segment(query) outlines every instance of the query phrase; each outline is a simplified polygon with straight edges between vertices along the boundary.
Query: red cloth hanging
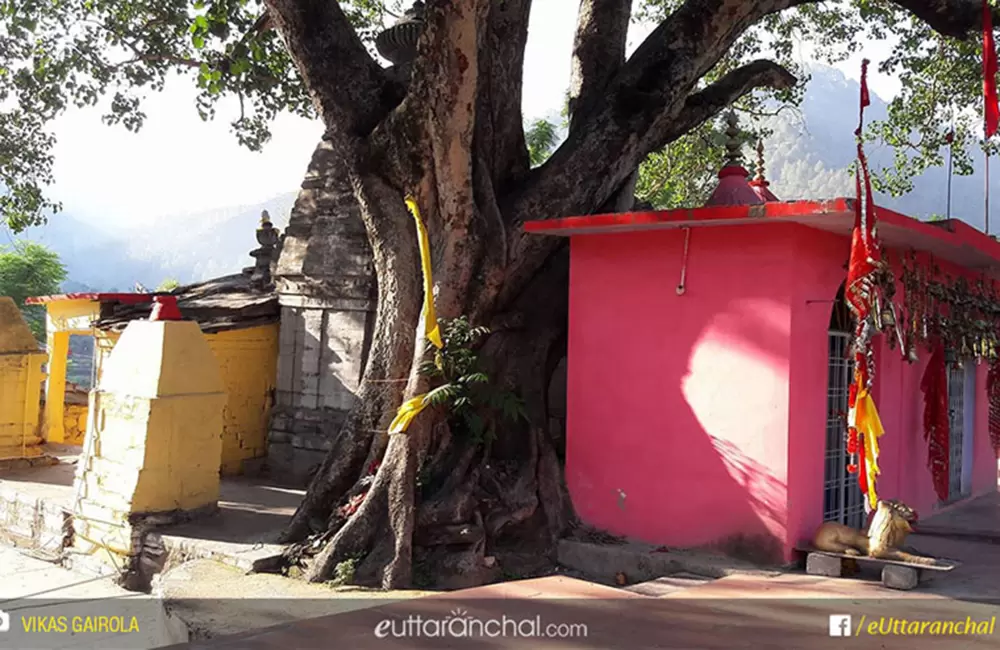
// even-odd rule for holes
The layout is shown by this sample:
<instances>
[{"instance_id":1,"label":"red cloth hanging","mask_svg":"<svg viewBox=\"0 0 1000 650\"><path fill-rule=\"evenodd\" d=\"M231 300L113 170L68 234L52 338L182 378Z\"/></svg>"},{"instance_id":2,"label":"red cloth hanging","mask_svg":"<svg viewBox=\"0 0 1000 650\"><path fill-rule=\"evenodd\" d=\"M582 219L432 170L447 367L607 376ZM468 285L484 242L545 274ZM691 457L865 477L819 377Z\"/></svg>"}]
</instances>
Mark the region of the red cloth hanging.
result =
<instances>
[{"instance_id":1,"label":"red cloth hanging","mask_svg":"<svg viewBox=\"0 0 1000 650\"><path fill-rule=\"evenodd\" d=\"M867 83L867 68L869 63L867 59L862 62L860 111L858 128L855 133L857 142L858 165L856 169L856 187L855 222L853 230L845 295L848 305L859 323L866 319L872 307L875 288L874 275L881 261L881 253L877 238L876 222L870 176L862 141L864 109L871 103ZM865 363L861 363L858 367L862 372L864 383L867 384L868 377ZM858 350L859 361L867 350Z\"/></svg>"},{"instance_id":2,"label":"red cloth hanging","mask_svg":"<svg viewBox=\"0 0 1000 650\"><path fill-rule=\"evenodd\" d=\"M937 340L935 344L921 383L925 403L924 414L924 436L928 443L928 467L931 471L934 485L938 498L942 501L947 500L949 492L949 415L947 370L943 341Z\"/></svg>"},{"instance_id":3,"label":"red cloth hanging","mask_svg":"<svg viewBox=\"0 0 1000 650\"><path fill-rule=\"evenodd\" d=\"M989 410L988 428L991 442L996 453L1000 456L1000 360L992 362L988 371L987 378L988 412Z\"/></svg>"},{"instance_id":4,"label":"red cloth hanging","mask_svg":"<svg viewBox=\"0 0 1000 650\"><path fill-rule=\"evenodd\" d=\"M997 66L997 60L993 35L991 7L988 0L983 0L983 58L985 130L986 138L990 138L997 132L1000 121L1000 102L998 95L996 82Z\"/></svg>"}]
</instances>

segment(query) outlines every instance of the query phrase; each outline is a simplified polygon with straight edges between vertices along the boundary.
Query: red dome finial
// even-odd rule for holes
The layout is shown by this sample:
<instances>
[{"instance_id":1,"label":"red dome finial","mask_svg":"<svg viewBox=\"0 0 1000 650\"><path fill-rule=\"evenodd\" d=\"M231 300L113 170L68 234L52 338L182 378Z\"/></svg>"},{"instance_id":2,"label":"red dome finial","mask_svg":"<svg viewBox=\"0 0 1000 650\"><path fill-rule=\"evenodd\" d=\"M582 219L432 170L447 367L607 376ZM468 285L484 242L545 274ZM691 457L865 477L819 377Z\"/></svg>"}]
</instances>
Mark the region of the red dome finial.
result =
<instances>
[{"instance_id":1,"label":"red dome finial","mask_svg":"<svg viewBox=\"0 0 1000 650\"><path fill-rule=\"evenodd\" d=\"M171 295L153 297L154 305L149 320L152 321L175 321L183 319L182 315L177 304L176 297Z\"/></svg>"}]
</instances>

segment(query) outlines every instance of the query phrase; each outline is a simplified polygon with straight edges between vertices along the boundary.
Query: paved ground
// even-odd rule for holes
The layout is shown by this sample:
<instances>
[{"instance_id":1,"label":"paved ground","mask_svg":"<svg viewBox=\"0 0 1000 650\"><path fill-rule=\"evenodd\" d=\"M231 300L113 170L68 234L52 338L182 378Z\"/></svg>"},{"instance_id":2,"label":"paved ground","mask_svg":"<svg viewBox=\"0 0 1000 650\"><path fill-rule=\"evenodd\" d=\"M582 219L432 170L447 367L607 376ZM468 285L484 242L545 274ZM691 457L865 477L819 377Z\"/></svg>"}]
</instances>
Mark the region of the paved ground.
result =
<instances>
[{"instance_id":1,"label":"paved ground","mask_svg":"<svg viewBox=\"0 0 1000 650\"><path fill-rule=\"evenodd\" d=\"M830 616L851 615L848 629L892 628L892 618L922 621L965 620L969 617L989 624L997 609L920 593L894 594L894 599L870 600L860 595L870 587L803 576L763 577L733 576L665 598L651 598L570 578L551 577L492 586L310 620L211 643L178 646L175 650L230 650L301 649L339 647L355 649L425 648L572 649L588 650L664 648L685 649L784 648L813 649L853 647L870 648L959 648L974 650L998 647L996 636L964 636L944 638L929 636L864 636L849 641L830 636Z\"/></svg>"},{"instance_id":2,"label":"paved ground","mask_svg":"<svg viewBox=\"0 0 1000 650\"><path fill-rule=\"evenodd\" d=\"M329 648L332 644L353 650L402 648L543 649L681 648L685 649L792 648L890 648L910 649L949 648L974 650L1000 647L1000 607L1000 544L933 536L911 536L910 543L918 551L963 562L961 566L946 574L935 574L917 590L904 593L883 588L875 575L865 574L856 579L832 579L792 573L780 575L731 575L656 598L565 577L552 577L488 586L311 619L225 639L179 645L175 650L244 650ZM987 528L994 513L986 501L975 504L974 513L961 519L967 527ZM849 640L831 635L831 617L851 616L848 627L858 638ZM968 621L986 628L969 630L983 633L934 635L934 624L959 623L958 633L964 632Z\"/></svg>"},{"instance_id":3,"label":"paved ground","mask_svg":"<svg viewBox=\"0 0 1000 650\"><path fill-rule=\"evenodd\" d=\"M265 480L237 478L222 478L220 485L219 511L216 515L184 524L163 527L158 530L173 553L189 557L211 557L248 570L280 554L283 547L273 543L284 529L305 494L304 490L279 486ZM61 464L40 467L0 471L0 486L14 490L26 501L41 500L68 510L72 507L74 475L79 448L47 445L47 453L61 460Z\"/></svg>"},{"instance_id":4,"label":"paved ground","mask_svg":"<svg viewBox=\"0 0 1000 650\"><path fill-rule=\"evenodd\" d=\"M913 536L910 543L922 552L963 562L953 573L937 575L915 592L890 592L874 580L829 579L802 575L731 575L653 597L565 577L521 581L414 599L418 592L384 594L309 585L270 575L252 575L203 559L167 571L158 585L163 601L126 592L105 580L86 577L0 547L0 609L11 615L11 632L0 632L0 648L148 648L169 646L176 650L223 649L390 648L583 648L842 648L848 640L830 637L830 616L851 615L851 629L864 631L877 620L892 625L891 618L921 621L992 621L1000 609L982 601L1000 598L1000 496L992 495L921 521L921 529L937 536ZM169 532L229 556L246 552L282 526L301 495L265 485L225 481L222 490L222 520L190 525ZM107 616L127 612L137 616L139 631L125 635L58 632L27 635L20 631L22 617L63 616ZM1000 648L1000 630L994 622L991 636L864 636L848 643L860 648ZM70 465L2 475L39 498L69 499L72 474ZM198 638L240 631L244 633L205 641Z\"/></svg>"},{"instance_id":5,"label":"paved ground","mask_svg":"<svg viewBox=\"0 0 1000 650\"><path fill-rule=\"evenodd\" d=\"M166 613L159 600L128 592L116 586L108 579L99 579L74 573L45 561L30 557L15 549L0 547L0 608L9 618L10 630L0 632L0 648L15 648L22 650L38 648L152 648L187 641L187 628ZM110 632L90 632L85 624L98 617L126 615L130 626L132 615L136 617L137 631L130 633L126 643L121 635ZM23 628L24 620L53 622L53 629L47 632L26 633ZM74 634L74 618L78 626Z\"/></svg>"},{"instance_id":6,"label":"paved ground","mask_svg":"<svg viewBox=\"0 0 1000 650\"><path fill-rule=\"evenodd\" d=\"M919 523L919 529L928 534L974 538L1000 540L1000 492L994 492L934 515Z\"/></svg>"},{"instance_id":7,"label":"paved ground","mask_svg":"<svg viewBox=\"0 0 1000 650\"><path fill-rule=\"evenodd\" d=\"M388 592L355 588L338 588L291 579L272 574L247 574L233 567L209 560L195 560L175 568L159 577L154 591L165 601L168 611L187 623L192 639L239 633L314 617L346 612L424 596L430 593L416 590Z\"/></svg>"}]
</instances>

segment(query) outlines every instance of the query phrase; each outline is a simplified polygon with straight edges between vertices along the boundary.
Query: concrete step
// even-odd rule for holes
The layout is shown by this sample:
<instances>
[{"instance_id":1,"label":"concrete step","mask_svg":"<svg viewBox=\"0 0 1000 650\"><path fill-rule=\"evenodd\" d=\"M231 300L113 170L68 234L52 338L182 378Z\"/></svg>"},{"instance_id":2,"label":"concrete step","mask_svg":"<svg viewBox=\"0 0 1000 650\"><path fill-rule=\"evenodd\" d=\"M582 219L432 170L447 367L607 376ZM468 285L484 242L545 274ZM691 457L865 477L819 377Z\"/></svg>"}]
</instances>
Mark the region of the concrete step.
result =
<instances>
[{"instance_id":1,"label":"concrete step","mask_svg":"<svg viewBox=\"0 0 1000 650\"><path fill-rule=\"evenodd\" d=\"M625 591L647 596L658 597L662 596L705 584L713 581L718 578L697 575L685 572L681 572L625 587Z\"/></svg>"},{"instance_id":2,"label":"concrete step","mask_svg":"<svg viewBox=\"0 0 1000 650\"><path fill-rule=\"evenodd\" d=\"M740 574L765 575L780 575L780 570L759 567L728 557L681 550L662 551L657 547L640 543L602 544L563 539L558 544L558 564L575 571L588 579L612 585L618 573L623 573L627 581L634 584L654 580L663 576L673 576L683 572L694 575L718 578Z\"/></svg>"}]
</instances>

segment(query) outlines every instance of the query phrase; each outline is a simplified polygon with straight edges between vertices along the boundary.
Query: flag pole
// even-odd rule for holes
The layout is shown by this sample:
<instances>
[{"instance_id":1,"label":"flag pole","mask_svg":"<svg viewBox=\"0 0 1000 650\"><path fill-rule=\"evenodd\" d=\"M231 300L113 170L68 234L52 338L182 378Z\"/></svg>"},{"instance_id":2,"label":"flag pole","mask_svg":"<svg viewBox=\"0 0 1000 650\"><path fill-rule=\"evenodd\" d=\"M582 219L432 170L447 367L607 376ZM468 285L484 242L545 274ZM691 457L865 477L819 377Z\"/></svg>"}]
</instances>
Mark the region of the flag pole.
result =
<instances>
[{"instance_id":1,"label":"flag pole","mask_svg":"<svg viewBox=\"0 0 1000 650\"><path fill-rule=\"evenodd\" d=\"M983 48L984 130L985 175L984 188L984 225L986 235L990 234L989 221L990 214L989 205L990 177L989 163L990 159L989 142L1000 126L1000 102L996 86L997 64L992 21L992 8L989 0L983 0L982 5Z\"/></svg>"},{"instance_id":2,"label":"flag pole","mask_svg":"<svg viewBox=\"0 0 1000 650\"><path fill-rule=\"evenodd\" d=\"M947 188L946 211L946 219L950 220L952 200L953 161L952 147L953 148L954 127L953 125L954 121L952 118L952 124L948 139L948 169Z\"/></svg>"}]
</instances>

